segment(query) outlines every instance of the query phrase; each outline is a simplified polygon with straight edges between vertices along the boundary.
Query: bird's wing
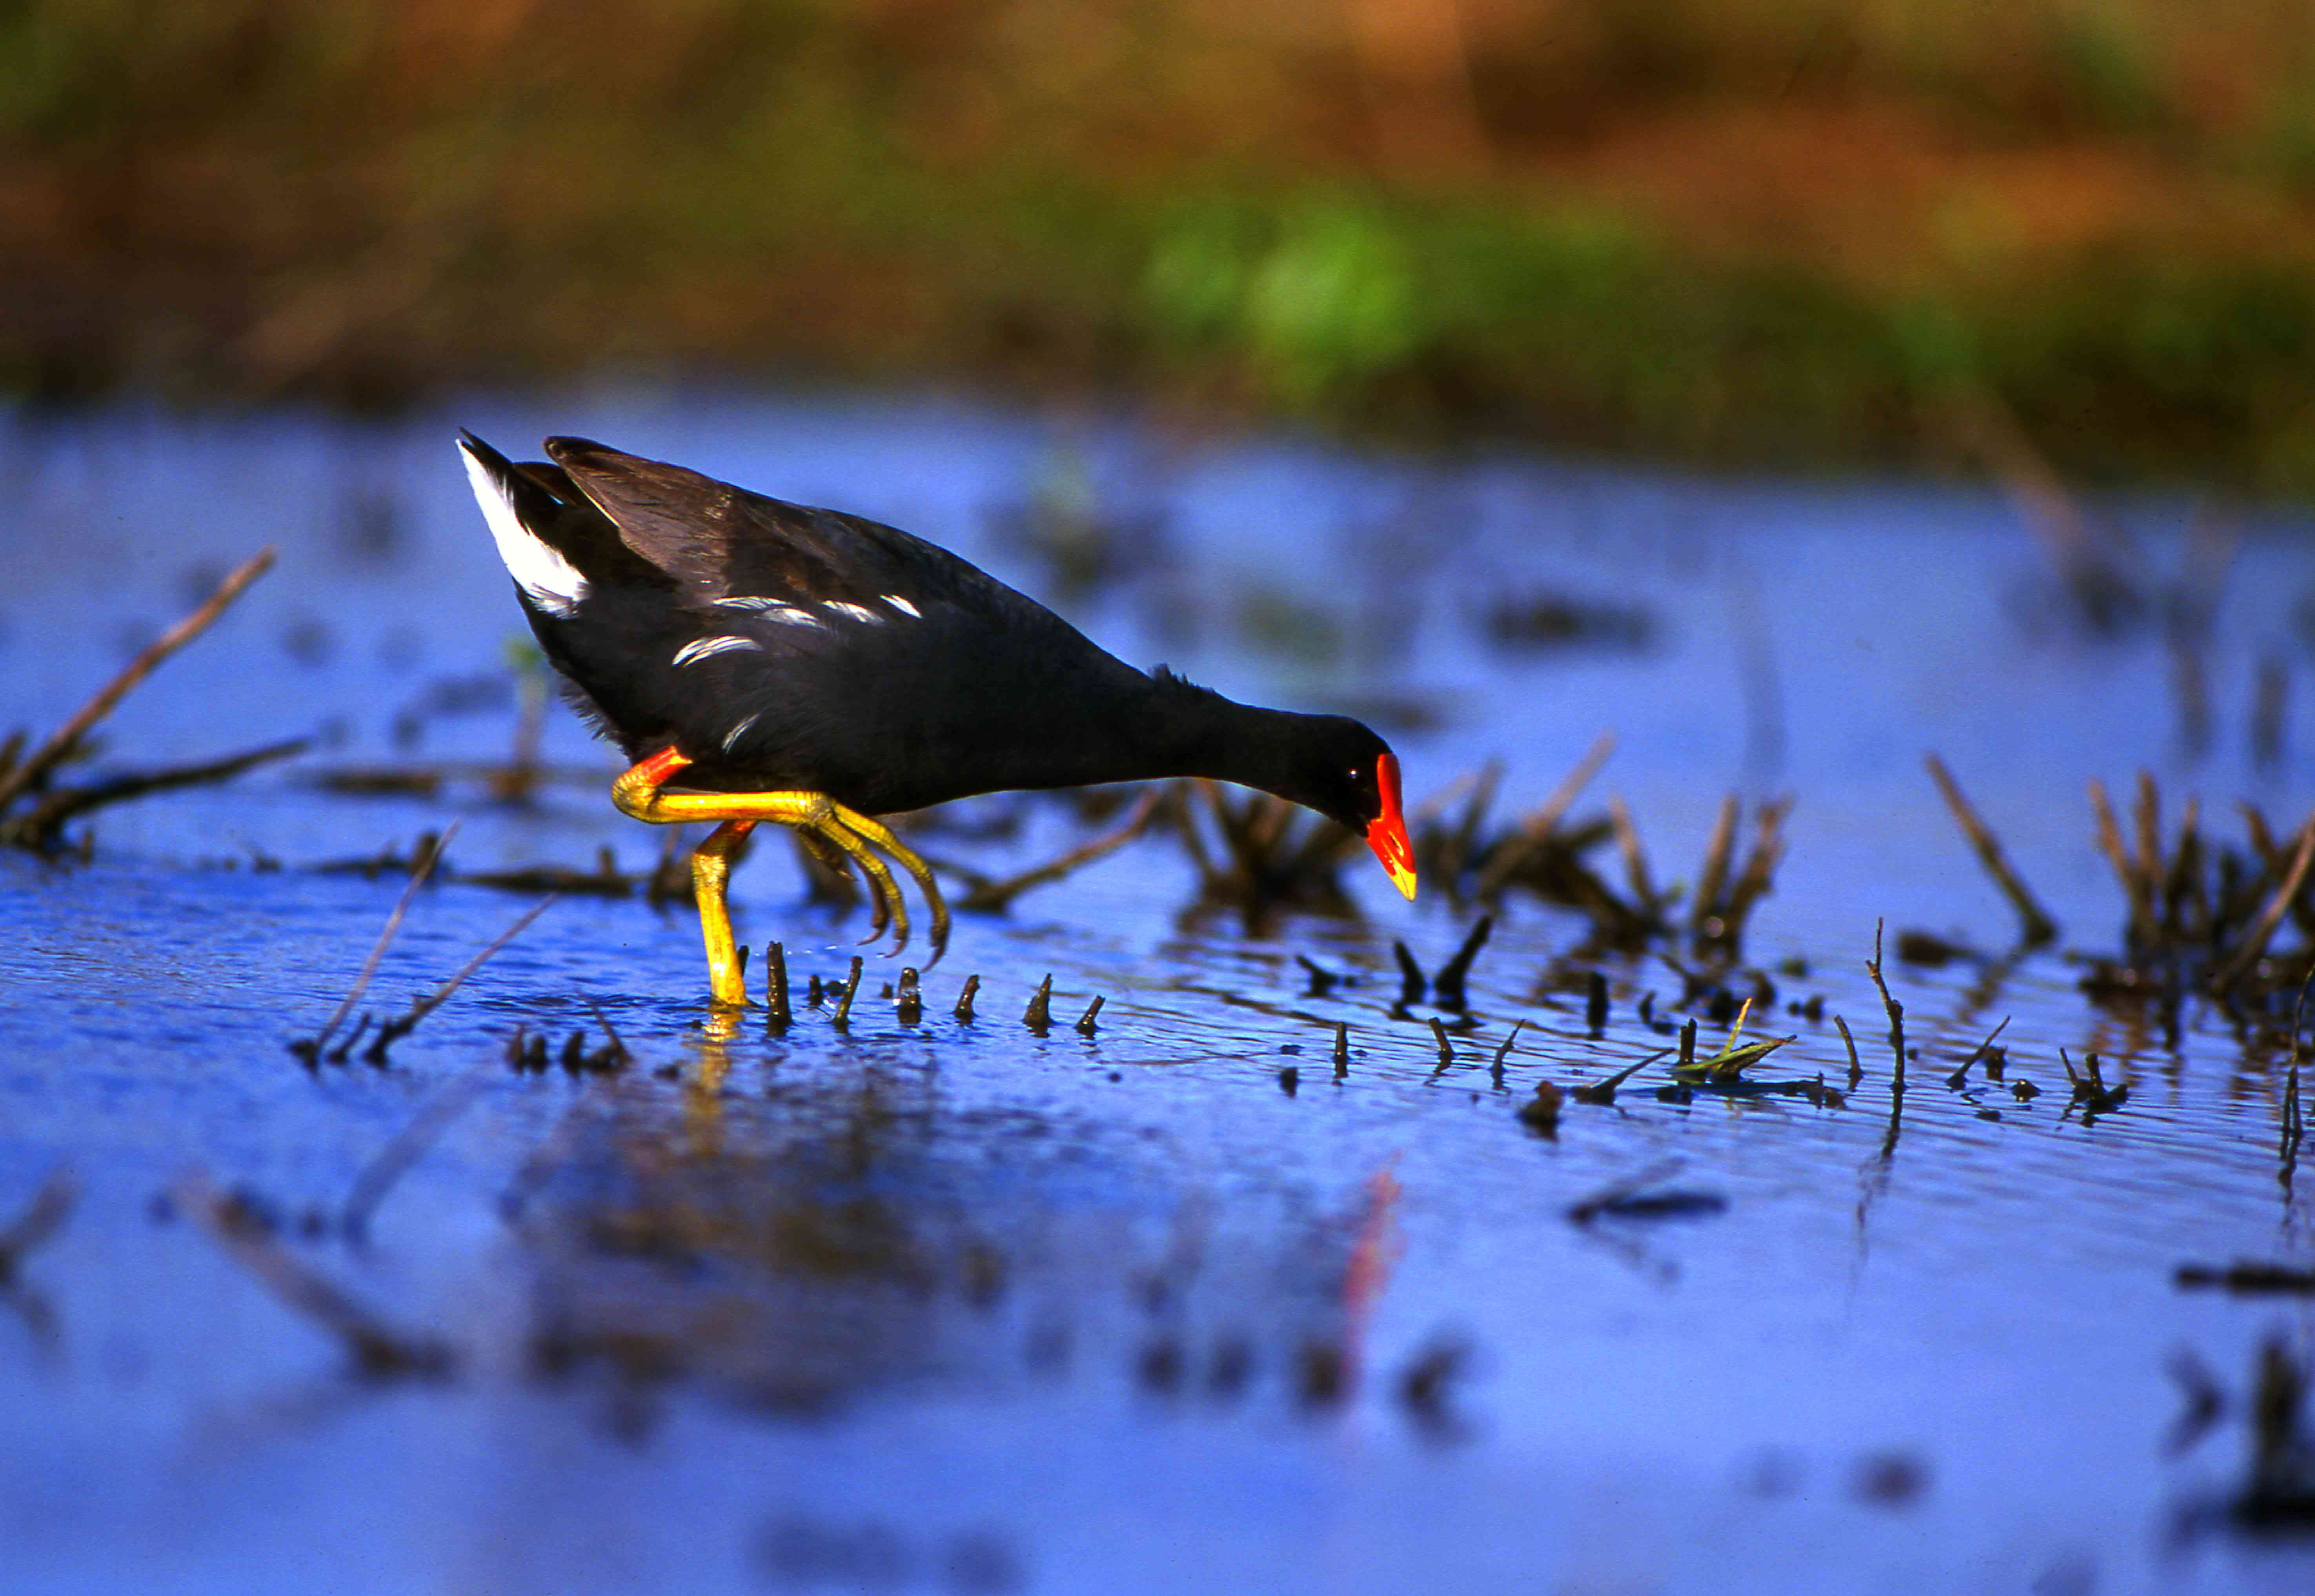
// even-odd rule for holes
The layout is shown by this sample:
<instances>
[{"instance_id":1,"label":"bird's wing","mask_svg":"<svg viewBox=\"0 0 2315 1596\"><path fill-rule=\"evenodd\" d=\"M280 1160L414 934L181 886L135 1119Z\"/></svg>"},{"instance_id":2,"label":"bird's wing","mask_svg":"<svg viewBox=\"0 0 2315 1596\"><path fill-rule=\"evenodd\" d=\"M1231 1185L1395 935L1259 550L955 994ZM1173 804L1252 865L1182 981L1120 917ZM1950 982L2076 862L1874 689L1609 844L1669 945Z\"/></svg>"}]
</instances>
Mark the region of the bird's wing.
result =
<instances>
[{"instance_id":1,"label":"bird's wing","mask_svg":"<svg viewBox=\"0 0 2315 1596\"><path fill-rule=\"evenodd\" d=\"M677 581L686 605L699 610L779 612L802 609L821 622L922 619L936 605L951 611L951 625L967 617L998 628L1051 619L1040 607L938 545L865 519L770 499L683 467L641 458L580 439L548 439L546 450L572 483L614 524L625 546Z\"/></svg>"}]
</instances>

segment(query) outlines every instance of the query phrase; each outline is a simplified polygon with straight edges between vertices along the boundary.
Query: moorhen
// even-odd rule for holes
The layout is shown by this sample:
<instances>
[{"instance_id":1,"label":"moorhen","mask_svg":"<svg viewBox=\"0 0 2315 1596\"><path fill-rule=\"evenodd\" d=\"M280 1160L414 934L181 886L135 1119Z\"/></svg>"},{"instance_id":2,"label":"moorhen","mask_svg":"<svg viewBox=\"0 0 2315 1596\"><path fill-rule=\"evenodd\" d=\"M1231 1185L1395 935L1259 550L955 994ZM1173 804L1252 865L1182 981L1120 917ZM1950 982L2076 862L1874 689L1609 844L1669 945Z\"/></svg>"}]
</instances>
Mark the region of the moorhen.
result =
<instances>
[{"instance_id":1,"label":"moorhen","mask_svg":"<svg viewBox=\"0 0 2315 1596\"><path fill-rule=\"evenodd\" d=\"M929 868L875 818L978 794L1194 775L1274 793L1362 834L1406 897L1416 891L1397 760L1382 739L1358 721L1242 705L1160 668L1148 675L1114 659L1051 612L943 548L872 520L769 499L689 470L567 437L545 441L551 463L514 464L470 433L460 440L475 496L541 648L634 764L612 784L616 807L645 822L721 821L691 859L714 1002L747 1002L724 898L731 853L758 821L785 824L834 868L850 862L865 876L876 913L872 939L891 925L897 951L909 938L908 907L880 850L919 882L933 915L934 959L945 948L949 917Z\"/></svg>"}]
</instances>

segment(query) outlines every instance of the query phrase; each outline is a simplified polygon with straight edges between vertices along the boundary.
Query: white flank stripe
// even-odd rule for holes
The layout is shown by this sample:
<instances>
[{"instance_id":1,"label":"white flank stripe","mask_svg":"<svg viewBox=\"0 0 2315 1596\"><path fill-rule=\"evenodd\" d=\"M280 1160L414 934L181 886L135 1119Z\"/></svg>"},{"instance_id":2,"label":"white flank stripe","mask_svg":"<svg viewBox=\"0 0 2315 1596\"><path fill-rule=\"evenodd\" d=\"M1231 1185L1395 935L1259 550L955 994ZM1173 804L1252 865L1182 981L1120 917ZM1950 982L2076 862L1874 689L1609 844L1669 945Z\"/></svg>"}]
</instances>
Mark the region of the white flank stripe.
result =
<instances>
[{"instance_id":1,"label":"white flank stripe","mask_svg":"<svg viewBox=\"0 0 2315 1596\"><path fill-rule=\"evenodd\" d=\"M684 646L673 658L672 664L678 668L727 652L760 650L762 645L753 639L734 635L724 635L695 641Z\"/></svg>"},{"instance_id":2,"label":"white flank stripe","mask_svg":"<svg viewBox=\"0 0 2315 1596\"><path fill-rule=\"evenodd\" d=\"M504 565L525 594L537 605L559 617L572 615L589 589L584 577L559 553L522 526L510 499L477 457L460 443L472 487Z\"/></svg>"},{"instance_id":3,"label":"white flank stripe","mask_svg":"<svg viewBox=\"0 0 2315 1596\"><path fill-rule=\"evenodd\" d=\"M874 624L881 622L883 618L875 612L864 607L845 602L829 601L823 604L825 608L859 621Z\"/></svg>"},{"instance_id":4,"label":"white flank stripe","mask_svg":"<svg viewBox=\"0 0 2315 1596\"><path fill-rule=\"evenodd\" d=\"M723 750L728 755L737 743L752 727L759 718L759 714L748 715L733 727L722 741Z\"/></svg>"},{"instance_id":5,"label":"white flank stripe","mask_svg":"<svg viewBox=\"0 0 2315 1596\"><path fill-rule=\"evenodd\" d=\"M758 613L767 620L782 624L820 626L823 623L804 610L771 598L757 597L735 597L714 600L717 607Z\"/></svg>"},{"instance_id":6,"label":"white flank stripe","mask_svg":"<svg viewBox=\"0 0 2315 1596\"><path fill-rule=\"evenodd\" d=\"M884 602L913 617L921 618L921 613L908 598L897 594L886 594L883 596Z\"/></svg>"}]
</instances>

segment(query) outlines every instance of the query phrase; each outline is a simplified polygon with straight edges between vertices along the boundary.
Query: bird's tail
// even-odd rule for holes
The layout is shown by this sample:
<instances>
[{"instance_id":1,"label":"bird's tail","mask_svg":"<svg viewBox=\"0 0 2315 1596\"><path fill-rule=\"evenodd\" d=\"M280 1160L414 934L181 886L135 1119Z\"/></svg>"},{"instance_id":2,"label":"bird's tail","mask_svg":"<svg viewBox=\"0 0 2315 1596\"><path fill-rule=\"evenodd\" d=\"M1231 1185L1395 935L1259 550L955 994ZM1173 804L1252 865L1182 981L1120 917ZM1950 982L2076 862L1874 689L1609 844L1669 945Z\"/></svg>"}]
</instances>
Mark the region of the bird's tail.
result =
<instances>
[{"instance_id":1,"label":"bird's tail","mask_svg":"<svg viewBox=\"0 0 2315 1596\"><path fill-rule=\"evenodd\" d=\"M557 536L570 519L563 502L530 472L518 466L475 435L462 430L458 439L473 490L505 567L528 601L547 614L565 617L575 611L588 591L588 580L564 546L569 536Z\"/></svg>"}]
</instances>

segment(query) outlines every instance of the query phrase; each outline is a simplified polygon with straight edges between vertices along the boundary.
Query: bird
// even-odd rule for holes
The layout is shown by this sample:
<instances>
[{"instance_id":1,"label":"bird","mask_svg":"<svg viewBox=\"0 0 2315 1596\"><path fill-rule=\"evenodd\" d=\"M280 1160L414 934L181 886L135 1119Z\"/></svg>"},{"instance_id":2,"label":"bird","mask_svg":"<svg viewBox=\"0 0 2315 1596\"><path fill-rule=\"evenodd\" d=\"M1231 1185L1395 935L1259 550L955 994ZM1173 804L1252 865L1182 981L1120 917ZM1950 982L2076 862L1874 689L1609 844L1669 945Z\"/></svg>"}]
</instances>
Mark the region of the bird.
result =
<instances>
[{"instance_id":1,"label":"bird","mask_svg":"<svg viewBox=\"0 0 2315 1596\"><path fill-rule=\"evenodd\" d=\"M916 881L931 913L932 961L946 948L950 918L930 868L879 819L982 793L1184 776L1204 776L1273 793L1362 834L1406 899L1417 890L1397 758L1382 738L1357 720L1242 705L1159 666L1148 673L1118 660L1046 607L939 545L862 517L778 501L687 469L570 436L545 439L545 461L517 463L464 430L457 439L478 505L534 635L581 709L631 761L610 786L615 807L648 823L719 822L690 859L714 1006L744 1006L744 965L728 918L727 880L734 850L759 822L788 826L823 863L860 871L873 903L872 942L891 928L896 953L909 939L909 908L887 859Z\"/></svg>"}]
</instances>

